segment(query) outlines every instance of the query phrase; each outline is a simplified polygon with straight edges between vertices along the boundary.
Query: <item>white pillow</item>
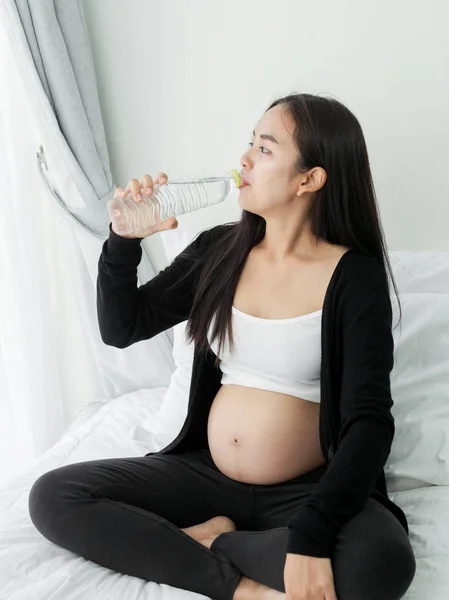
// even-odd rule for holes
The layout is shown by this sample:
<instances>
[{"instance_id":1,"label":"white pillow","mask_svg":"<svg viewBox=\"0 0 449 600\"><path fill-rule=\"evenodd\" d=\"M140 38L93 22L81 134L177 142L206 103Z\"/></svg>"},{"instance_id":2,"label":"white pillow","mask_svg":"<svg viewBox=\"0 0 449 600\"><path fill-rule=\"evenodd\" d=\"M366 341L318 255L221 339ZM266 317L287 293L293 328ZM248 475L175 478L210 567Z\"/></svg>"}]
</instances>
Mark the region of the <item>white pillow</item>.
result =
<instances>
[{"instance_id":1,"label":"white pillow","mask_svg":"<svg viewBox=\"0 0 449 600\"><path fill-rule=\"evenodd\" d=\"M390 252L393 270L399 290L403 313L402 331L397 327L393 332L395 343L395 362L391 377L392 396L394 401L393 412L396 429L391 451L386 465L385 472L389 492L402 491L428 485L449 485L449 253L411 252ZM397 325L398 313L396 298L392 294L394 312L393 325Z\"/></svg>"},{"instance_id":2,"label":"white pillow","mask_svg":"<svg viewBox=\"0 0 449 600\"><path fill-rule=\"evenodd\" d=\"M389 252L389 254L402 305L402 327L393 330L395 363L391 375L391 387L394 404L392 411L395 421L396 429L391 451L385 467L385 474L389 493L430 485L449 485L449 253L421 252L401 252ZM173 354L176 368L173 374L162 406L156 419L150 417L143 427L159 437L161 447L171 442L179 432L186 418L193 361L194 344L187 344L185 337L186 320L174 327L174 339ZM181 231L173 230L162 233L169 262L192 241L199 230L190 229ZM393 326L397 324L399 314L395 294L392 292Z\"/></svg>"}]
</instances>

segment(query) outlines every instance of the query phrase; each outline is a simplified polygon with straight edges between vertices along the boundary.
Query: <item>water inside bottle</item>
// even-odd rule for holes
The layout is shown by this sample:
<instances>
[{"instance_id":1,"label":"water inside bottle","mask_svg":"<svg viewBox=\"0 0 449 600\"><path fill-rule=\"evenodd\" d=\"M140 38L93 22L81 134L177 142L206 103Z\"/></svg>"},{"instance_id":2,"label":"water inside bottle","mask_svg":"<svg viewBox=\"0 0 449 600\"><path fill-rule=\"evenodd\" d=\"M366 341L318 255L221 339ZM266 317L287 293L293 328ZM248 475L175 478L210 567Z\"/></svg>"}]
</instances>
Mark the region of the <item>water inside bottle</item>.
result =
<instances>
[{"instance_id":1,"label":"water inside bottle","mask_svg":"<svg viewBox=\"0 0 449 600\"><path fill-rule=\"evenodd\" d=\"M216 204L220 203L227 199L232 189L231 179L216 177L209 177L195 180L191 179L188 181L173 181L159 188L155 194L160 203L160 217L163 221L171 216L177 216Z\"/></svg>"}]
</instances>

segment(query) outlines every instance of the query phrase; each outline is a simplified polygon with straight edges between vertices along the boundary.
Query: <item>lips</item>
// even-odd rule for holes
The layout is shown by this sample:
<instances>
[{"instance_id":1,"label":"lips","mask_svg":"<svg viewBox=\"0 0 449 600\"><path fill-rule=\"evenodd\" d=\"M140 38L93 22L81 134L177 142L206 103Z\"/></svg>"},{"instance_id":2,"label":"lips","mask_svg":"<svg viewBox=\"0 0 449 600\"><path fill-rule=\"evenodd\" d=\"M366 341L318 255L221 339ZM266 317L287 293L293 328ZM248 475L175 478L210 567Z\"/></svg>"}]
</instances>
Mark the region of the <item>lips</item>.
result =
<instances>
[{"instance_id":1,"label":"lips","mask_svg":"<svg viewBox=\"0 0 449 600\"><path fill-rule=\"evenodd\" d=\"M240 179L241 183L239 187L242 188L250 184L244 179L245 178L241 175L243 174L240 174Z\"/></svg>"}]
</instances>

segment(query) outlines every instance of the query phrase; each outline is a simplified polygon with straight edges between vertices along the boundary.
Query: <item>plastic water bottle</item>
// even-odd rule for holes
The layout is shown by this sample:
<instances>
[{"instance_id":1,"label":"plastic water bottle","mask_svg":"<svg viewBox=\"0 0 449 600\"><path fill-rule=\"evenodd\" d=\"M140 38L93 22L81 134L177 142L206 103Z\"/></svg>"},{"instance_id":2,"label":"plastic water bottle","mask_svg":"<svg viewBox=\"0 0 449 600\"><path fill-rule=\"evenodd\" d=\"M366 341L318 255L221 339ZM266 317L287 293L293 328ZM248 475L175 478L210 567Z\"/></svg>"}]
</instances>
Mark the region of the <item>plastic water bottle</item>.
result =
<instances>
[{"instance_id":1,"label":"plastic water bottle","mask_svg":"<svg viewBox=\"0 0 449 600\"><path fill-rule=\"evenodd\" d=\"M181 179L171 180L166 184L154 184L152 196L148 196L141 189L142 201L136 202L130 192L126 197L116 196L107 202L108 212L115 230L121 235L129 235L166 220L171 216L175 217L220 203L227 199L235 187L239 188L241 184L239 172L235 168L221 175L213 174L204 170L193 173Z\"/></svg>"}]
</instances>

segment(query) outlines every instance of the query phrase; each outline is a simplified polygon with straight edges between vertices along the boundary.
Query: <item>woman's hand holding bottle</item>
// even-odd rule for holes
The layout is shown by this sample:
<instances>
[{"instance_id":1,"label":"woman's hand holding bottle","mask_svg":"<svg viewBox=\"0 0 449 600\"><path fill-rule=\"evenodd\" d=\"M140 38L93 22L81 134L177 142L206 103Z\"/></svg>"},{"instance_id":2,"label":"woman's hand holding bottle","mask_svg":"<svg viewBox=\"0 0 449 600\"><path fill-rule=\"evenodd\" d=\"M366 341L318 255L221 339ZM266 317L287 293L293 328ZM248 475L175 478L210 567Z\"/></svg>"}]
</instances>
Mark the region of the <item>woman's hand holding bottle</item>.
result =
<instances>
[{"instance_id":1,"label":"woman's hand holding bottle","mask_svg":"<svg viewBox=\"0 0 449 600\"><path fill-rule=\"evenodd\" d=\"M154 184L158 184L162 185L167 183L169 177L161 171L156 177L153 184L152 176L146 174L139 180L135 178L131 179L124 190L120 187L117 187L113 197L120 196L128 203L128 209L132 211L132 204L129 204L134 202L137 204L143 201L142 193L149 198L152 197ZM120 234L117 227L113 225L117 225L112 215L111 220L111 227L113 232L125 238L144 238L164 230L177 228L178 224L177 218L173 216L163 221L140 228L132 233Z\"/></svg>"}]
</instances>

